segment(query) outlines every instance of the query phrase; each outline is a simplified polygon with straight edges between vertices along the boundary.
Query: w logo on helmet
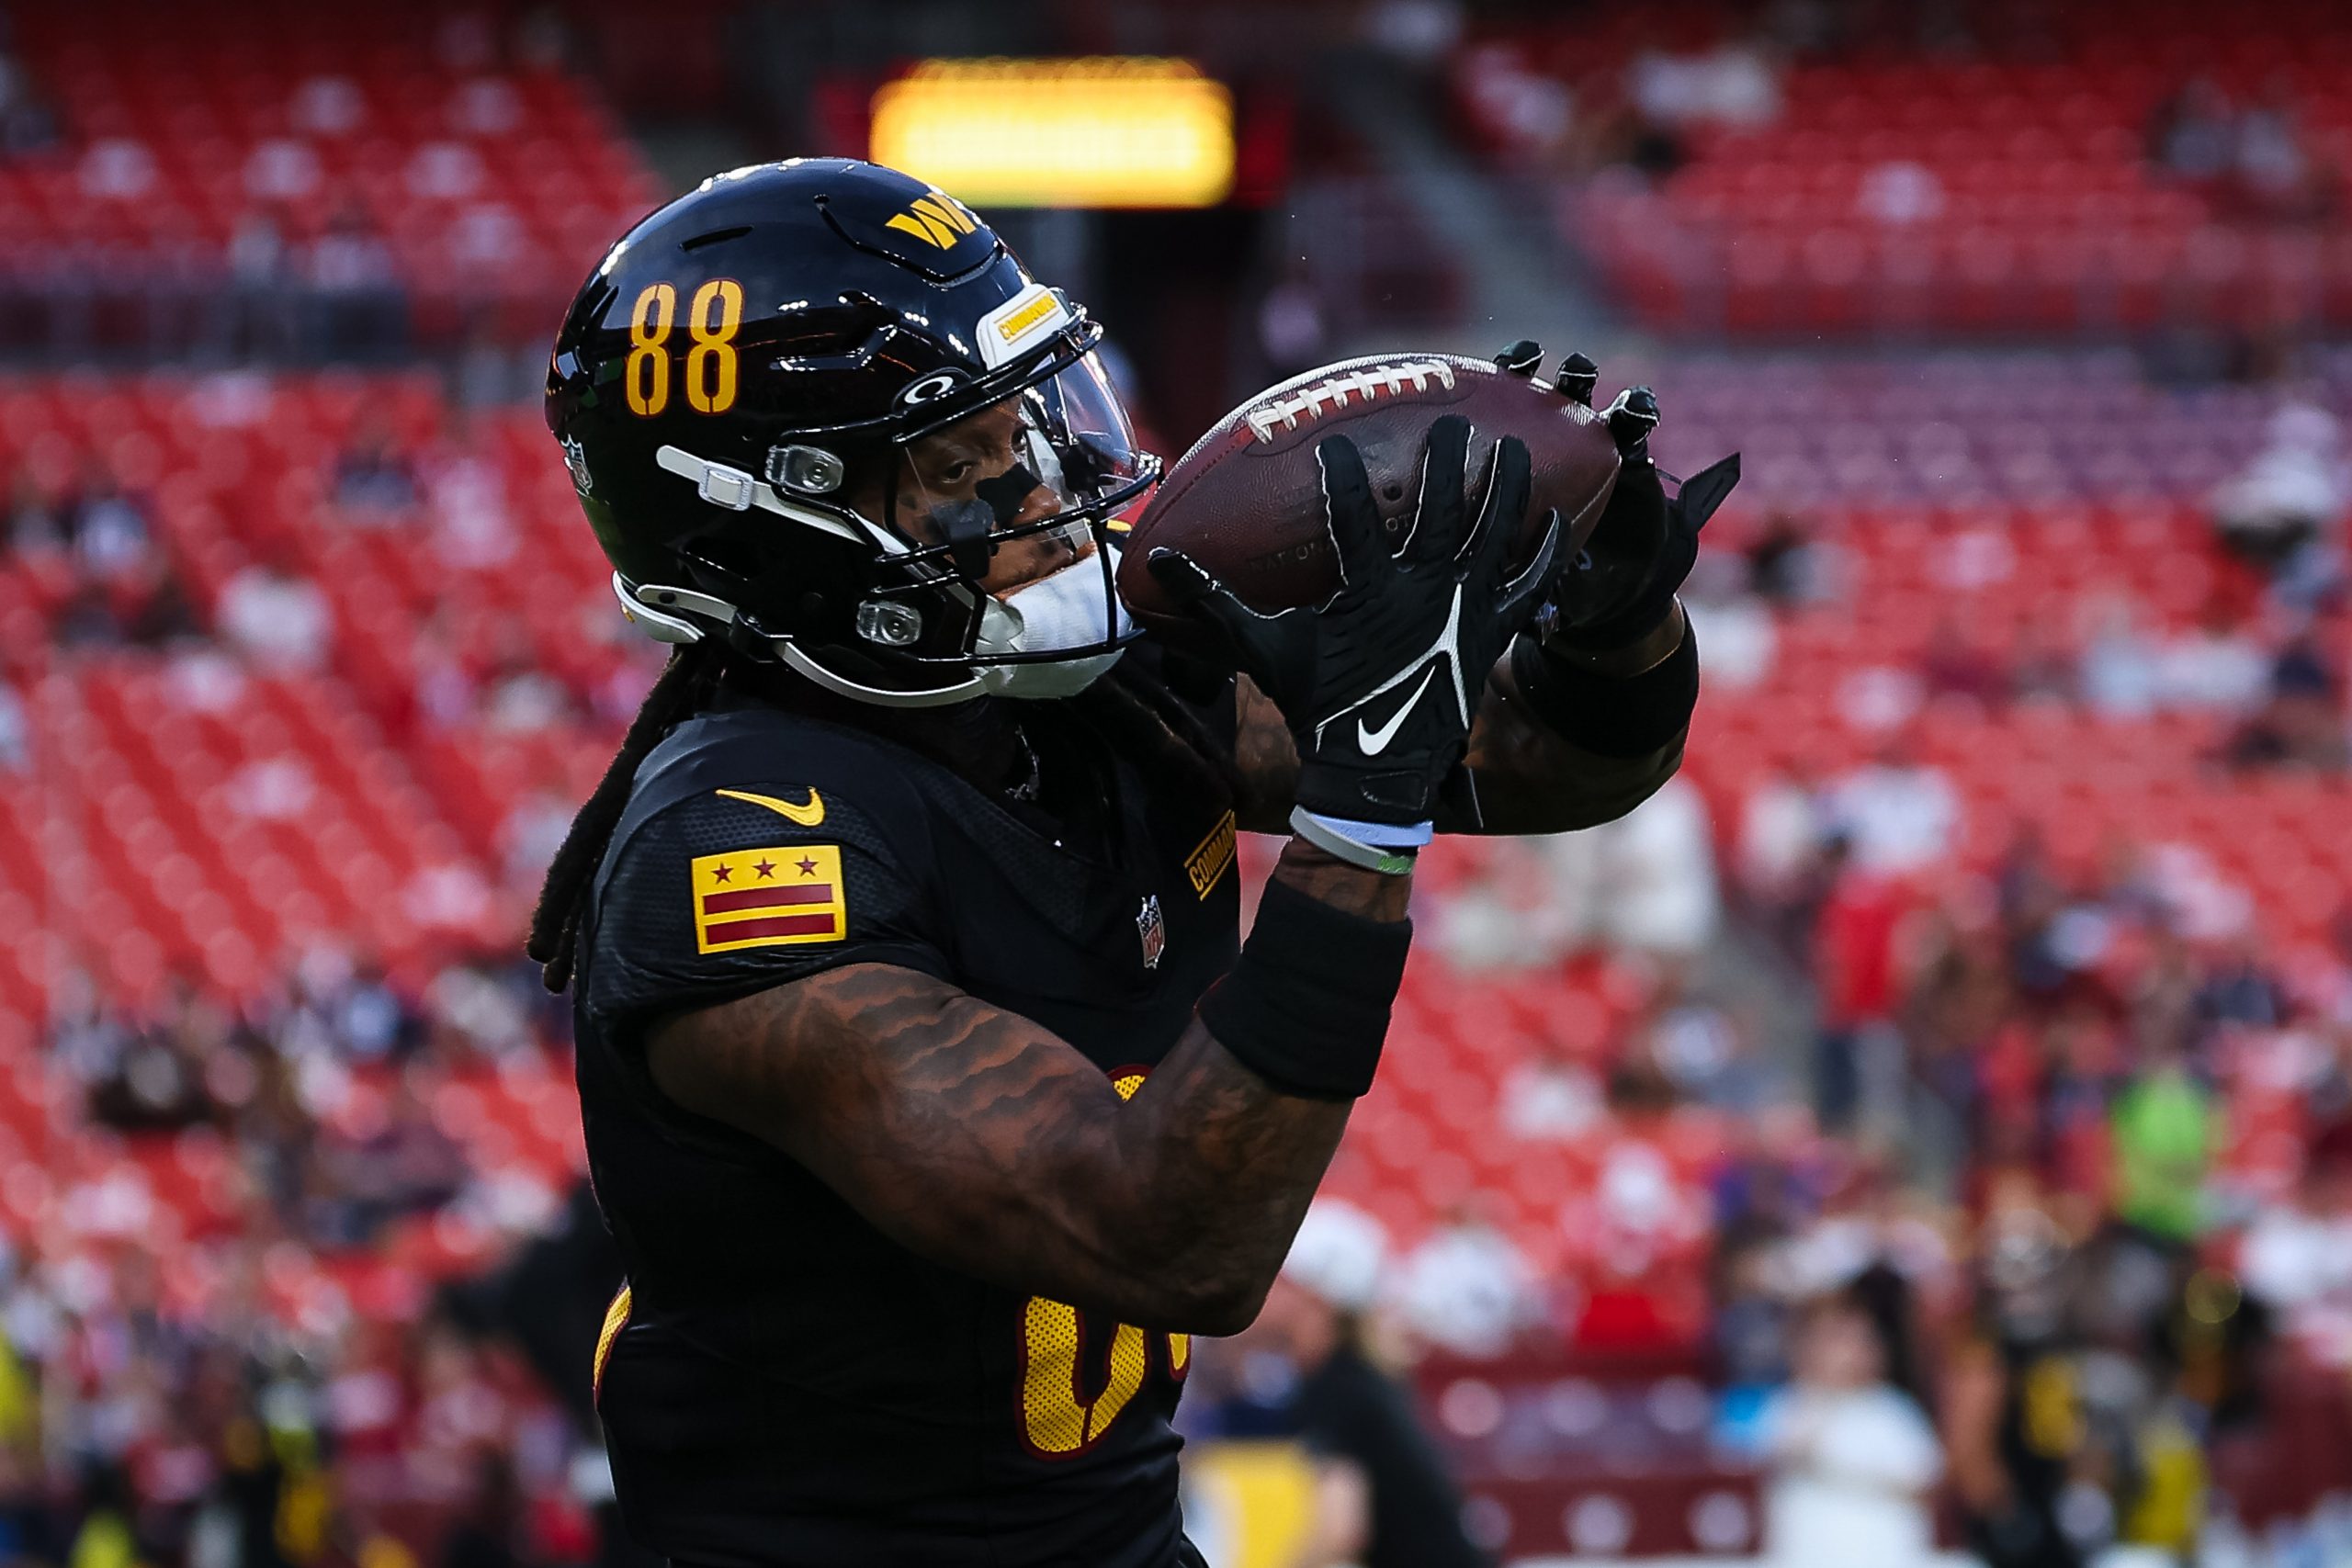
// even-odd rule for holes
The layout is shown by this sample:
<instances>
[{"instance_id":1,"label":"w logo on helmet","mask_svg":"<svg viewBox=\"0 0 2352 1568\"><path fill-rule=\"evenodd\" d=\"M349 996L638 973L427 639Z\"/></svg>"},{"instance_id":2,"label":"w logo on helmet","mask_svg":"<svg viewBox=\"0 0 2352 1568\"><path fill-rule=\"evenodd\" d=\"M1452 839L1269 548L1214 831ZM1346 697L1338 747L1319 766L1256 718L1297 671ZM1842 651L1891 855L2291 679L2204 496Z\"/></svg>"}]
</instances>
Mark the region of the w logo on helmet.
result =
<instances>
[{"instance_id":1,"label":"w logo on helmet","mask_svg":"<svg viewBox=\"0 0 2352 1568\"><path fill-rule=\"evenodd\" d=\"M927 196L914 200L908 210L889 218L885 227L906 232L942 250L950 249L964 236L974 231L978 222L949 197L934 189Z\"/></svg>"}]
</instances>

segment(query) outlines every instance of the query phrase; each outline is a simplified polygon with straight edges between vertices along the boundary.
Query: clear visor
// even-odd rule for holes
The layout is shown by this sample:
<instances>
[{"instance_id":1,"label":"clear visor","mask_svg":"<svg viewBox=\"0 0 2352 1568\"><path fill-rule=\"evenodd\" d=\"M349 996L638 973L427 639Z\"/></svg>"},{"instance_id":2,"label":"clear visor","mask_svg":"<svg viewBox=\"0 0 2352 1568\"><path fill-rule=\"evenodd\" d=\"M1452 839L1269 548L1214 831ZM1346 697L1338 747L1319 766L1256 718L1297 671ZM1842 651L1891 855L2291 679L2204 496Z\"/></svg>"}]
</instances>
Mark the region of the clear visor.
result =
<instances>
[{"instance_id":1,"label":"clear visor","mask_svg":"<svg viewBox=\"0 0 2352 1568\"><path fill-rule=\"evenodd\" d=\"M1094 553L1094 527L1107 510L1133 494L1149 474L1148 461L1137 452L1125 411L1090 353L1012 395L904 444L880 521L915 547L914 557L1001 594Z\"/></svg>"}]
</instances>

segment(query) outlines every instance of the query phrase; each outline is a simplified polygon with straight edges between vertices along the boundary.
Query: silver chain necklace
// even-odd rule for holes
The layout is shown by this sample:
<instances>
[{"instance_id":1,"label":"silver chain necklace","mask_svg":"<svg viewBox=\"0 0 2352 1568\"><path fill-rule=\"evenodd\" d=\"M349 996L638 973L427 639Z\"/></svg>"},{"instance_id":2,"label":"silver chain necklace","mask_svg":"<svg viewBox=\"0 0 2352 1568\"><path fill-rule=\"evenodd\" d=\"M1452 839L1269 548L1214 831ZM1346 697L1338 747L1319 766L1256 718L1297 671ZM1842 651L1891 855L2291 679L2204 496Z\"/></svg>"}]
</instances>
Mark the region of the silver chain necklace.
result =
<instances>
[{"instance_id":1,"label":"silver chain necklace","mask_svg":"<svg viewBox=\"0 0 2352 1568\"><path fill-rule=\"evenodd\" d=\"M1037 799L1041 785L1041 771L1038 758L1023 729L1017 724L1013 727L1015 738L1026 763L1026 777L1021 782L1008 787L1006 792L1010 798L1017 802L1033 803Z\"/></svg>"}]
</instances>

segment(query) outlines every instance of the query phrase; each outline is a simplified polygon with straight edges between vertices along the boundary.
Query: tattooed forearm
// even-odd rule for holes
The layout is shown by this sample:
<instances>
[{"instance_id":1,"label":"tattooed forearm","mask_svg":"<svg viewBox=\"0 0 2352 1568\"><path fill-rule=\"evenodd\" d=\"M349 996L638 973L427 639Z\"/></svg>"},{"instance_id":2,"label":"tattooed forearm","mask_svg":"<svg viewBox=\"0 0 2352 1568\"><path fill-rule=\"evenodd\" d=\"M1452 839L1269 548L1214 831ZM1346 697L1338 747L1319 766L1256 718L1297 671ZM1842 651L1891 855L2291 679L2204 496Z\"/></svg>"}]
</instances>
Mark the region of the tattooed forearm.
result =
<instances>
[{"instance_id":1,"label":"tattooed forearm","mask_svg":"<svg viewBox=\"0 0 2352 1568\"><path fill-rule=\"evenodd\" d=\"M1656 751L1631 759L1600 756L1574 746L1525 707L1506 661L1493 671L1465 759L1476 781L1480 820L1476 826L1449 818L1442 807L1438 826L1442 831L1475 831L1491 834L1544 834L1590 827L1620 818L1657 791L1680 766L1684 739L1681 734Z\"/></svg>"},{"instance_id":2,"label":"tattooed forearm","mask_svg":"<svg viewBox=\"0 0 2352 1568\"><path fill-rule=\"evenodd\" d=\"M1436 827L1445 832L1508 835L1556 833L1614 820L1654 793L1680 765L1683 744L1680 737L1653 753L1634 759L1607 758L1577 749L1524 708L1505 660L1493 670L1474 724L1465 760L1476 780L1479 820L1468 821L1441 800ZM1241 828L1256 831L1284 832L1296 776L1295 752L1285 722L1246 676L1238 681L1238 724L1235 753L1248 790L1236 813Z\"/></svg>"},{"instance_id":3,"label":"tattooed forearm","mask_svg":"<svg viewBox=\"0 0 2352 1568\"><path fill-rule=\"evenodd\" d=\"M1272 876L1334 908L1372 920L1395 921L1408 918L1411 877L1381 874L1343 862L1305 840L1295 837L1286 843Z\"/></svg>"},{"instance_id":4,"label":"tattooed forearm","mask_svg":"<svg viewBox=\"0 0 2352 1568\"><path fill-rule=\"evenodd\" d=\"M1253 1317L1345 1124L1348 1105L1281 1095L1194 1024L1127 1103L1086 1057L1031 1021L980 1002L932 977L889 965L854 964L666 1022L648 1041L656 1084L681 1105L767 1140L802 1162L887 1235L931 1259L1016 1290L1043 1294L1147 1327L1216 1334L1235 1331ZM1347 880L1284 857L1295 874ZM1374 888L1356 893L1369 906L1401 895ZM1338 872L1373 883L1386 880L1343 866Z\"/></svg>"},{"instance_id":5,"label":"tattooed forearm","mask_svg":"<svg viewBox=\"0 0 2352 1568\"><path fill-rule=\"evenodd\" d=\"M1284 716L1246 674L1237 677L1238 724L1235 743L1236 766L1244 784L1244 796L1236 803L1237 822L1245 830L1286 834L1299 772L1296 748Z\"/></svg>"}]
</instances>

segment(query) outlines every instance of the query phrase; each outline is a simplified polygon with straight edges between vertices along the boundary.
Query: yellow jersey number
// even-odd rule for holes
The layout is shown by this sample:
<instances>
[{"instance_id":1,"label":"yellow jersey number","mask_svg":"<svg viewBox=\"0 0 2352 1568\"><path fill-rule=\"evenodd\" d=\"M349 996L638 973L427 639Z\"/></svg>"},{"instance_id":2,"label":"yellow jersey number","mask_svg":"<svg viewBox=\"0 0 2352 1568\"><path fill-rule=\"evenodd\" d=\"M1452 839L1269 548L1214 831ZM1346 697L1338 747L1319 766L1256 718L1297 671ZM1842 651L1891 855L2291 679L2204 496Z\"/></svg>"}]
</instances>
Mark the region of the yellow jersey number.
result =
<instances>
[{"instance_id":1,"label":"yellow jersey number","mask_svg":"<svg viewBox=\"0 0 2352 1568\"><path fill-rule=\"evenodd\" d=\"M687 325L692 345L685 355L683 378L688 404L698 413L716 414L729 411L737 400L740 359L733 343L741 325L743 302L741 285L733 279L712 279L699 286L687 309ZM624 384L629 409L639 416L657 416L668 409L671 394L671 357L669 344L675 322L677 294L671 283L652 283L640 291L632 308L629 327L631 347L625 365Z\"/></svg>"},{"instance_id":2,"label":"yellow jersey number","mask_svg":"<svg viewBox=\"0 0 2352 1568\"><path fill-rule=\"evenodd\" d=\"M1024 1443L1035 1455L1049 1459L1070 1458L1093 1447L1141 1389L1149 1371L1152 1337L1135 1325L1117 1324L1101 1373L1087 1382L1100 1390L1090 1397L1080 1385L1080 1373L1086 1336L1083 1314L1075 1307L1042 1297L1031 1297L1023 1305L1019 1327L1022 1382L1019 1414ZM1163 1337L1167 1375L1181 1382L1189 1367L1189 1335L1170 1333ZM1130 1069L1114 1076L1114 1084L1123 1100L1131 1098L1144 1082L1145 1073Z\"/></svg>"}]
</instances>

